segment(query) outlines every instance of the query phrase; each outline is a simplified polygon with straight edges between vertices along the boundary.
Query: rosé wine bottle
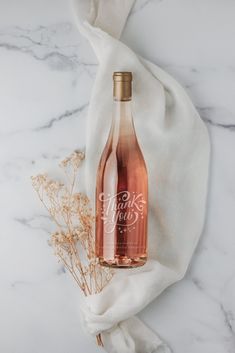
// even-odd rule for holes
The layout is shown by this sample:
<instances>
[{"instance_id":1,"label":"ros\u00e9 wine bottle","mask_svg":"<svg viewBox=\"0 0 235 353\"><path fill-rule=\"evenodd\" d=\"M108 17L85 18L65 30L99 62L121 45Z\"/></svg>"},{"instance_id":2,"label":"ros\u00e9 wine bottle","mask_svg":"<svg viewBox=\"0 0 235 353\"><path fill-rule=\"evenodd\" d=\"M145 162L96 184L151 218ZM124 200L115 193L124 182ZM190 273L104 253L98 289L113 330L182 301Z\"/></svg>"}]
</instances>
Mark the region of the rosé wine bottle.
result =
<instances>
[{"instance_id":1,"label":"ros\u00e9 wine bottle","mask_svg":"<svg viewBox=\"0 0 235 353\"><path fill-rule=\"evenodd\" d=\"M97 173L96 196L96 254L101 265L115 267L137 267L142 265L146 262L147 256L147 224L148 202L148 180L145 162L137 140L131 112L132 72L116 72L113 74L114 86L113 92L114 96L113 119L108 139L101 157Z\"/></svg>"}]
</instances>

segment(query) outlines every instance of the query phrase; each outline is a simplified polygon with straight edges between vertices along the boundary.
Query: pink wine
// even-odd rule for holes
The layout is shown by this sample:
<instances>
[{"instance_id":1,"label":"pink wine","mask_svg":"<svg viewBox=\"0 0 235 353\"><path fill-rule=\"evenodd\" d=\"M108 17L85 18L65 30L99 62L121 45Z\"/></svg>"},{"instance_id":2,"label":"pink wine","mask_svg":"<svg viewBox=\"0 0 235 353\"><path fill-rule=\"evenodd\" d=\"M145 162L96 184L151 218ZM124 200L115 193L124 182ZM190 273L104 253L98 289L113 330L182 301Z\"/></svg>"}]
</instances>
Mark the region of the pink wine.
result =
<instances>
[{"instance_id":1,"label":"pink wine","mask_svg":"<svg viewBox=\"0 0 235 353\"><path fill-rule=\"evenodd\" d=\"M116 72L113 74L114 86L114 97L113 118L109 136L100 160L97 174L96 197L96 254L101 265L115 267L135 267L143 265L146 261L147 257L147 223L148 201L148 180L145 162L137 140L131 112L132 72Z\"/></svg>"}]
</instances>

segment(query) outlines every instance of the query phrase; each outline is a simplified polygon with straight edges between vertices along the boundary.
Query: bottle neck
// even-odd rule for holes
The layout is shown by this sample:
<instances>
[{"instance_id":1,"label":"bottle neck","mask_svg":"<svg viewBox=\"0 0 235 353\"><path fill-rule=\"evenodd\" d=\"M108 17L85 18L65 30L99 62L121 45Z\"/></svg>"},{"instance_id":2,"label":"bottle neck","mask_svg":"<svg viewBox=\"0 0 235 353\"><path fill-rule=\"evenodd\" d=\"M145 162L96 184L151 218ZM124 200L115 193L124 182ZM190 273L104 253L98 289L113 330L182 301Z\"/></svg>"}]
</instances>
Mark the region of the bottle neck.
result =
<instances>
[{"instance_id":1,"label":"bottle neck","mask_svg":"<svg viewBox=\"0 0 235 353\"><path fill-rule=\"evenodd\" d=\"M134 128L132 114L131 101L118 101L114 100L113 105L113 117L112 126L111 131L112 129L112 134L116 136L117 138L119 137L123 137L128 136L134 133Z\"/></svg>"}]
</instances>

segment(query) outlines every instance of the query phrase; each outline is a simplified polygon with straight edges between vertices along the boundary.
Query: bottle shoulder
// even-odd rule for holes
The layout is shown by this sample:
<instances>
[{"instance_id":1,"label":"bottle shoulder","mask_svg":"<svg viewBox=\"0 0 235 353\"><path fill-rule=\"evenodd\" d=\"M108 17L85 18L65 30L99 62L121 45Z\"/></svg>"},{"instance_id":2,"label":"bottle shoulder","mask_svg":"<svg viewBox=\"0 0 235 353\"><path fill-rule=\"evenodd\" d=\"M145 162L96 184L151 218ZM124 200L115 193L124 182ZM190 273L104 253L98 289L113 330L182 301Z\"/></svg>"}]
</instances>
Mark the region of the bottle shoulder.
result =
<instances>
[{"instance_id":1,"label":"bottle shoulder","mask_svg":"<svg viewBox=\"0 0 235 353\"><path fill-rule=\"evenodd\" d=\"M140 169L140 168L146 171L146 166L143 154L138 143L137 139L133 140L128 139L130 140L120 141L116 144L110 141L106 145L101 156L99 164L99 170L103 170L109 168L123 168L131 170L134 173Z\"/></svg>"}]
</instances>

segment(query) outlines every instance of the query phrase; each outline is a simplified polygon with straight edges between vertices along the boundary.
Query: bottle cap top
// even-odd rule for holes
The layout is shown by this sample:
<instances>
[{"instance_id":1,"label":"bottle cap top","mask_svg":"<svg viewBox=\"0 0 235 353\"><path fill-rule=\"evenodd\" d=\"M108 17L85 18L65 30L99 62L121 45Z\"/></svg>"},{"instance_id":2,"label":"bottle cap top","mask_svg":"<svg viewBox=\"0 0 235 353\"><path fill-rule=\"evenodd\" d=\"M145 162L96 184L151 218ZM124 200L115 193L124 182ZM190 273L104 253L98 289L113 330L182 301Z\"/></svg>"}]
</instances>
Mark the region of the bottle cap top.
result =
<instances>
[{"instance_id":1,"label":"bottle cap top","mask_svg":"<svg viewBox=\"0 0 235 353\"><path fill-rule=\"evenodd\" d=\"M113 75L113 80L116 81L132 81L132 72L114 72Z\"/></svg>"}]
</instances>

